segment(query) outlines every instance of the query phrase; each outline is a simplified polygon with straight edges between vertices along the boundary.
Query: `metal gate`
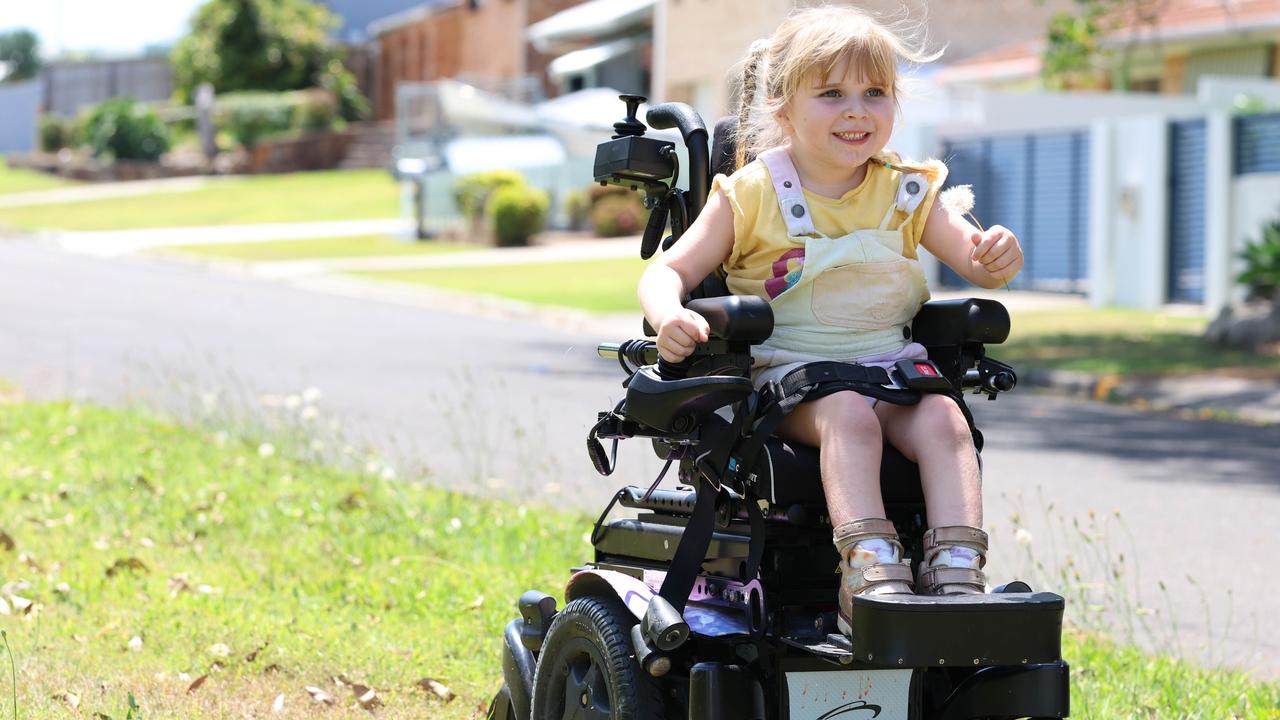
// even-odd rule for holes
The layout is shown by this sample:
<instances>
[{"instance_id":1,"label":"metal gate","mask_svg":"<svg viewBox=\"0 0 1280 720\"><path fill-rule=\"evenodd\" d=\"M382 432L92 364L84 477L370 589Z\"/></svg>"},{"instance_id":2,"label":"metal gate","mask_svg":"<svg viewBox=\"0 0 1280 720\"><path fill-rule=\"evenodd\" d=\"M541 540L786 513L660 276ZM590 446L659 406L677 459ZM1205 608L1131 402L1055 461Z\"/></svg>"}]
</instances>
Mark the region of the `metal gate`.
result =
<instances>
[{"instance_id":1,"label":"metal gate","mask_svg":"<svg viewBox=\"0 0 1280 720\"><path fill-rule=\"evenodd\" d=\"M1024 270L1009 284L1013 288L1055 292L1084 293L1087 288L1089 142L1085 132L993 137L945 141L944 155L950 171L947 186L972 184L975 196L974 214L986 226L998 224L1011 228L1019 237L1026 259ZM968 283L944 265L940 279L943 286L962 287Z\"/></svg>"},{"instance_id":2,"label":"metal gate","mask_svg":"<svg viewBox=\"0 0 1280 720\"><path fill-rule=\"evenodd\" d=\"M1280 112L1234 117L1235 159L1235 173L1239 175L1257 173L1280 172Z\"/></svg>"},{"instance_id":3,"label":"metal gate","mask_svg":"<svg viewBox=\"0 0 1280 720\"><path fill-rule=\"evenodd\" d=\"M1204 299L1206 209L1205 202L1206 124L1204 119L1171 122L1169 136L1170 149L1169 198L1168 297L1169 301L1202 303Z\"/></svg>"}]
</instances>

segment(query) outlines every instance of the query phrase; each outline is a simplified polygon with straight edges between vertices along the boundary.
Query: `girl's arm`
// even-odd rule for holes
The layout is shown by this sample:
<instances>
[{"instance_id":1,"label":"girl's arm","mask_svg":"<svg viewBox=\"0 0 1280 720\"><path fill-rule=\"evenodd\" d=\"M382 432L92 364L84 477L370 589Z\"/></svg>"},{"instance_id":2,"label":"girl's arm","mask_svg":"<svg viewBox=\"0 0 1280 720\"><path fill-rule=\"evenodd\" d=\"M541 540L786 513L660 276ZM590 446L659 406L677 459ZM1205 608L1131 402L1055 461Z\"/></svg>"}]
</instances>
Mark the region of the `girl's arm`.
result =
<instances>
[{"instance_id":1,"label":"girl's arm","mask_svg":"<svg viewBox=\"0 0 1280 720\"><path fill-rule=\"evenodd\" d=\"M709 338L709 328L704 318L682 306L682 300L687 293L724 262L732 250L734 238L732 209L722 192L718 191L710 196L702 212L676 244L653 261L643 274L639 284L638 295L647 320L657 332L657 344L660 355L670 362L678 362L692 353L696 342L706 342Z\"/></svg>"},{"instance_id":2,"label":"girl's arm","mask_svg":"<svg viewBox=\"0 0 1280 720\"><path fill-rule=\"evenodd\" d=\"M940 202L934 201L926 221L920 243L932 254L973 284L988 289L999 288L1013 278L1023 266L1024 258L1019 242L1011 231L999 225L992 226L984 232L980 231L964 218L951 212Z\"/></svg>"}]
</instances>

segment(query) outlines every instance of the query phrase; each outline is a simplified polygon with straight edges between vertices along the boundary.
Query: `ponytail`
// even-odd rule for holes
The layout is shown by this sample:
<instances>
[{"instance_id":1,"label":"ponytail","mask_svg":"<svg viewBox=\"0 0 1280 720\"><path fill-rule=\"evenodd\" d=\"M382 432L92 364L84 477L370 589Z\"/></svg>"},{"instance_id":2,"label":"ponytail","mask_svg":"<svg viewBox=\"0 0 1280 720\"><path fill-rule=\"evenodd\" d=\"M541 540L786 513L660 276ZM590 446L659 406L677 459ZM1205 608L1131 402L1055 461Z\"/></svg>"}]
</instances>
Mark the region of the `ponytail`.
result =
<instances>
[{"instance_id":1,"label":"ponytail","mask_svg":"<svg viewBox=\"0 0 1280 720\"><path fill-rule=\"evenodd\" d=\"M752 107L754 103L761 62L769 48L769 41L761 39L754 42L750 48L742 69L741 88L736 135L734 169L739 169L745 165L748 152L750 119Z\"/></svg>"}]
</instances>

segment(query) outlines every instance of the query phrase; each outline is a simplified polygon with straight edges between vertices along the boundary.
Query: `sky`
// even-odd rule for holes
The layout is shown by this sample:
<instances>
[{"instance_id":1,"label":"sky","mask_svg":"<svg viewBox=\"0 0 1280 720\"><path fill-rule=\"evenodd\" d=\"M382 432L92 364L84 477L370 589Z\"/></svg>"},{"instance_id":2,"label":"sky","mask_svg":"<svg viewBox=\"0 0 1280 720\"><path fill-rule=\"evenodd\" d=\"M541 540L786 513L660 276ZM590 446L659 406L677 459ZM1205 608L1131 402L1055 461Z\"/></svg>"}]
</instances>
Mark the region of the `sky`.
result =
<instances>
[{"instance_id":1,"label":"sky","mask_svg":"<svg viewBox=\"0 0 1280 720\"><path fill-rule=\"evenodd\" d=\"M66 52L96 51L110 55L135 55L149 45L163 44L170 45L186 32L191 14L204 0L0 0L0 32L24 28L31 30L40 38L41 54L48 59Z\"/></svg>"}]
</instances>

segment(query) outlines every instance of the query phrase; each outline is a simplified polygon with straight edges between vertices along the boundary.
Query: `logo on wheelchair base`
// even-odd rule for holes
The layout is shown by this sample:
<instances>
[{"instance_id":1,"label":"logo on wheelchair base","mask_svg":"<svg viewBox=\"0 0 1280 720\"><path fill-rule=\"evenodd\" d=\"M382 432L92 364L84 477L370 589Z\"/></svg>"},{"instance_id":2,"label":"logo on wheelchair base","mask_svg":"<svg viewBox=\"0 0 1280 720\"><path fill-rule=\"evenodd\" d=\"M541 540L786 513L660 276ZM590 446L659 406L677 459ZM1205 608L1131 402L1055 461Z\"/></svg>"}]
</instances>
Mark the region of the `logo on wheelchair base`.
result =
<instances>
[{"instance_id":1,"label":"logo on wheelchair base","mask_svg":"<svg viewBox=\"0 0 1280 720\"><path fill-rule=\"evenodd\" d=\"M912 670L849 670L843 671L790 672L786 676L789 717L795 720L909 720L910 691Z\"/></svg>"}]
</instances>

